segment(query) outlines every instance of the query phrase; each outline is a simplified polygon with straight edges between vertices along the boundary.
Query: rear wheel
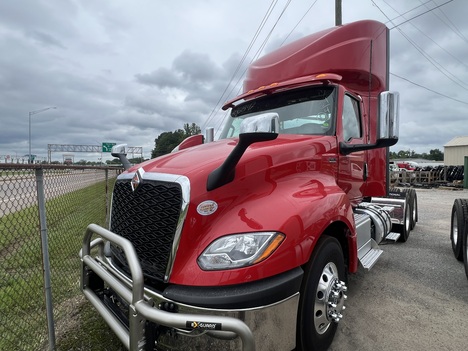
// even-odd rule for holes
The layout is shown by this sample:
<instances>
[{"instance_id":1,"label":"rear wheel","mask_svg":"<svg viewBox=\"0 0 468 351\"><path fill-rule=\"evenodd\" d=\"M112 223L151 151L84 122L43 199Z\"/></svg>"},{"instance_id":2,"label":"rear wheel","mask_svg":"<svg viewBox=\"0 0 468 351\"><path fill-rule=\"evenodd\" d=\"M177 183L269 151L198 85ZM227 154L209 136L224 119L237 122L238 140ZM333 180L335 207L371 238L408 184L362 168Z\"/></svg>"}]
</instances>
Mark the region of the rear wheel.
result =
<instances>
[{"instance_id":1,"label":"rear wheel","mask_svg":"<svg viewBox=\"0 0 468 351\"><path fill-rule=\"evenodd\" d=\"M450 240L451 238L452 249L456 259L462 261L464 256L463 249L463 239L467 234L467 225L466 221L468 220L468 200L464 199L455 199L452 209Z\"/></svg>"},{"instance_id":2,"label":"rear wheel","mask_svg":"<svg viewBox=\"0 0 468 351\"><path fill-rule=\"evenodd\" d=\"M412 211L411 201L410 197L409 192L405 192L405 200L406 198L404 209L403 219L403 223L395 225L396 230L399 234L400 232L400 238L398 240L401 242L406 242L408 239L410 234L411 228L413 209Z\"/></svg>"},{"instance_id":3,"label":"rear wheel","mask_svg":"<svg viewBox=\"0 0 468 351\"><path fill-rule=\"evenodd\" d=\"M410 188L409 193L410 204L411 216L411 225L410 227L412 231L415 227L418 220L418 212L417 195L415 190Z\"/></svg>"},{"instance_id":4,"label":"rear wheel","mask_svg":"<svg viewBox=\"0 0 468 351\"><path fill-rule=\"evenodd\" d=\"M415 226L418 219L417 197L415 189L407 189L391 188L389 192L389 196L393 198L405 199L404 214L403 212L402 224L394 224L393 230L400 233L399 242L406 242L408 239L411 231Z\"/></svg>"},{"instance_id":5,"label":"rear wheel","mask_svg":"<svg viewBox=\"0 0 468 351\"><path fill-rule=\"evenodd\" d=\"M342 317L342 312L345 308L344 303L347 298L346 294L347 288L345 282L345 267L342 249L340 243L334 238L324 235L317 244L310 260L305 269L304 281L301 290L301 298L299 307L297 331L297 350L310 351L326 350L332 342L337 328L337 324Z\"/></svg>"}]
</instances>

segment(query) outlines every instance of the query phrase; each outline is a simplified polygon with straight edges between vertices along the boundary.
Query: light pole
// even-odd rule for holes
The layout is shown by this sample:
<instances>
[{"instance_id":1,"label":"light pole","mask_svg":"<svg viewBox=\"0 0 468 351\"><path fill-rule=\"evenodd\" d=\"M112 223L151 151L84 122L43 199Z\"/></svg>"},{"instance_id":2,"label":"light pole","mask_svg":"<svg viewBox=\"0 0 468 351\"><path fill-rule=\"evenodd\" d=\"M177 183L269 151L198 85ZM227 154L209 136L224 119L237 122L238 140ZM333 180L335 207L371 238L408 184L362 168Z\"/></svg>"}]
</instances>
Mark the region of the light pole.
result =
<instances>
[{"instance_id":1,"label":"light pole","mask_svg":"<svg viewBox=\"0 0 468 351\"><path fill-rule=\"evenodd\" d=\"M32 111L29 112L29 151L28 160L28 164L31 164L32 162L31 149L31 117L32 115L40 113L50 109L55 109L58 107L53 106L52 107L48 107L43 109Z\"/></svg>"}]
</instances>

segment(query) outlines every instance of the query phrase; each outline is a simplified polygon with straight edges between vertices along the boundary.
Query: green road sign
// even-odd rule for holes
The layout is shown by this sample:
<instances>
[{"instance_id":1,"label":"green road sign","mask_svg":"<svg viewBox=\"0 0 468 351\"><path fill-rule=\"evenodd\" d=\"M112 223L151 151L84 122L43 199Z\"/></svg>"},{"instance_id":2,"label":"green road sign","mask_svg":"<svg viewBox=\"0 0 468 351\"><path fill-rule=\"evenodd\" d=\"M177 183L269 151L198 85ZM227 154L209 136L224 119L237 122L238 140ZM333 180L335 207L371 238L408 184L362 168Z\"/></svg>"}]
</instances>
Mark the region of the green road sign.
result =
<instances>
[{"instance_id":1,"label":"green road sign","mask_svg":"<svg viewBox=\"0 0 468 351\"><path fill-rule=\"evenodd\" d=\"M116 145L116 143L112 143L104 142L102 144L102 152L110 152L112 151L112 147Z\"/></svg>"}]
</instances>

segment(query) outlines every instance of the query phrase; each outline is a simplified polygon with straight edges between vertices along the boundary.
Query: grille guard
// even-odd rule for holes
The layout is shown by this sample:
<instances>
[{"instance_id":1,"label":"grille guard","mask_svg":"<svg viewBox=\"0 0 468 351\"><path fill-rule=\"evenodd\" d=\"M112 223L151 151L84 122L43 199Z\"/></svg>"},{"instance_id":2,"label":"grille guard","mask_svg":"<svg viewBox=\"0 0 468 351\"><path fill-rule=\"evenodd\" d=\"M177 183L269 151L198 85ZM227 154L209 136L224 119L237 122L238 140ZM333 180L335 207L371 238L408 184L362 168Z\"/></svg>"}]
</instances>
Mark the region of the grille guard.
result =
<instances>
[{"instance_id":1,"label":"grille guard","mask_svg":"<svg viewBox=\"0 0 468 351\"><path fill-rule=\"evenodd\" d=\"M255 351L255 341L251 330L245 323L238 319L232 317L174 313L164 311L152 306L144 297L144 283L142 270L134 248L130 241L96 224L90 224L87 228L83 241L83 245L80 251L80 257L82 262L81 281L80 287L84 294L125 346L132 351L141 350L145 348L144 329L146 320L168 327L190 329L191 323L196 321L218 326L217 330L233 332L241 338L243 351ZM129 330L120 322L89 286L89 271L93 271L119 295L129 304ZM104 239L119 246L124 250L131 272L131 278L133 282L131 290L124 283L118 279L100 263L104 261ZM91 250L94 246L99 249L97 258L91 257ZM99 237L91 242L92 235L96 233Z\"/></svg>"}]
</instances>

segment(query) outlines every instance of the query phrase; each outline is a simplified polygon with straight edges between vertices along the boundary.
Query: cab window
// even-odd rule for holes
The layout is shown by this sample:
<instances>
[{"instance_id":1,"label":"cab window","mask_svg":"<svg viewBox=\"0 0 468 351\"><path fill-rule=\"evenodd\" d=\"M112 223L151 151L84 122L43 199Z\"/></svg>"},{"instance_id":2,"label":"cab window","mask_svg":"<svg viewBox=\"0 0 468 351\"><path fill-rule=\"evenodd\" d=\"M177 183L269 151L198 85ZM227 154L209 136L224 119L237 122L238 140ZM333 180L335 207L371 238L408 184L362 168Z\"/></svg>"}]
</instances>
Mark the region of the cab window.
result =
<instances>
[{"instance_id":1,"label":"cab window","mask_svg":"<svg viewBox=\"0 0 468 351\"><path fill-rule=\"evenodd\" d=\"M332 86L313 86L315 87L302 88L284 91L246 101L232 108L231 112L231 116L225 125L220 137L221 139L238 136L242 120L264 113L273 112L278 114L279 120L279 134L320 135L335 135L336 97L336 89Z\"/></svg>"},{"instance_id":2,"label":"cab window","mask_svg":"<svg viewBox=\"0 0 468 351\"><path fill-rule=\"evenodd\" d=\"M344 141L349 141L353 138L361 138L362 136L360 116L359 101L349 95L345 95L344 98L343 111L342 115L343 135Z\"/></svg>"}]
</instances>

